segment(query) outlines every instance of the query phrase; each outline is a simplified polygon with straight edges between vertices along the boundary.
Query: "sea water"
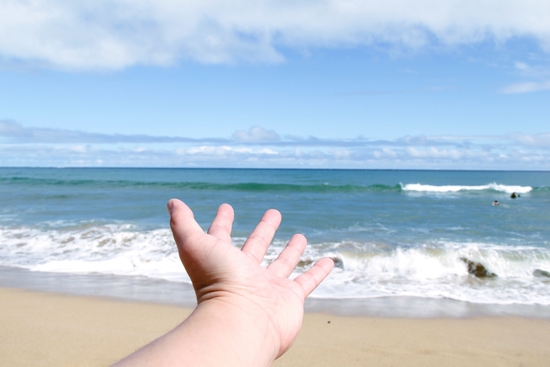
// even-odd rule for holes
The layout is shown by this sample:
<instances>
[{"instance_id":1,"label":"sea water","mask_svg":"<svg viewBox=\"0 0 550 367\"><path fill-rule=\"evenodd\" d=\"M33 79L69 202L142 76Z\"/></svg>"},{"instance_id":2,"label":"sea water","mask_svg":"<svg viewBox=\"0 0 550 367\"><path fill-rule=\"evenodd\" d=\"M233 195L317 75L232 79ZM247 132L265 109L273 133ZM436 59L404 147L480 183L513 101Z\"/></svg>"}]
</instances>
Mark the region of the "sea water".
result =
<instances>
[{"instance_id":1,"label":"sea water","mask_svg":"<svg viewBox=\"0 0 550 367\"><path fill-rule=\"evenodd\" d=\"M0 168L0 265L5 269L24 269L38 275L65 274L68 281L90 274L97 276L115 275L133 279L165 280L173 285L191 283L181 264L169 229L166 202L173 197L181 199L191 207L199 223L206 230L220 204L226 202L234 207L236 216L233 232L234 246L241 246L266 209L276 208L283 214L283 222L264 260L264 266L273 261L293 233L304 233L310 243L292 277L304 271L318 258L326 256L335 259L336 267L327 280L312 294L313 298L333 302L344 299L383 299L405 297L465 301L472 304L550 306L550 172L347 170L152 169ZM468 262L482 266L488 276L480 277L469 271ZM492 205L496 199L501 205Z\"/></svg>"}]
</instances>

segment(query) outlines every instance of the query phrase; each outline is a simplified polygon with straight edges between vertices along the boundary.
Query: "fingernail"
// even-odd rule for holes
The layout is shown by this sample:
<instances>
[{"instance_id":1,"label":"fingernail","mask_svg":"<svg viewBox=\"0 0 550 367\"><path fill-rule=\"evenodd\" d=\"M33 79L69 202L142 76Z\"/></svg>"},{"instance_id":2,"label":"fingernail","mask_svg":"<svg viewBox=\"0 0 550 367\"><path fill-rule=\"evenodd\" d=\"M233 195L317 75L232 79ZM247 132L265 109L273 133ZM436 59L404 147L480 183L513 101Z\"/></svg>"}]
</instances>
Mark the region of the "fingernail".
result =
<instances>
[{"instance_id":1,"label":"fingernail","mask_svg":"<svg viewBox=\"0 0 550 367\"><path fill-rule=\"evenodd\" d=\"M173 205L173 203L171 199L167 204L167 209L170 216L172 215Z\"/></svg>"}]
</instances>

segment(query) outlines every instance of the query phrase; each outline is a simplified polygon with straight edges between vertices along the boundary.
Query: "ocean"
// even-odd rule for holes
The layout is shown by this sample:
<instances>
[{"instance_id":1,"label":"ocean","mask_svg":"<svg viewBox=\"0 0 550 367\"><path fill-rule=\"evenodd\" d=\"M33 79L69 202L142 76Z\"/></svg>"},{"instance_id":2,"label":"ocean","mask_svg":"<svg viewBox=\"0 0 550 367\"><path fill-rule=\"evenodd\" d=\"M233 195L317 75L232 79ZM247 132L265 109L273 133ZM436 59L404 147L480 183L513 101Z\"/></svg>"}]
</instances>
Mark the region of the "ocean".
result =
<instances>
[{"instance_id":1,"label":"ocean","mask_svg":"<svg viewBox=\"0 0 550 367\"><path fill-rule=\"evenodd\" d=\"M337 305L347 301L367 307L369 303L383 308L392 301L411 306L417 299L447 305L454 304L485 305L502 311L507 305L548 311L550 301L550 172L377 170L221 169L48 168L0 168L0 285L37 287L62 292L100 294L105 289L122 298L134 294L147 294L146 300L155 300L155 290L182 303L190 302L189 279L180 262L169 228L166 203L171 197L179 198L190 206L205 231L220 204L226 202L234 207L236 215L233 233L235 246L240 247L265 210L275 207L283 214L283 222L264 260L265 266L276 257L293 233L303 233L308 239L309 245L293 276L305 270L318 258L326 256L335 259L336 267L329 277L311 296L312 302ZM174 289L187 288L186 293L173 295Z\"/></svg>"}]
</instances>

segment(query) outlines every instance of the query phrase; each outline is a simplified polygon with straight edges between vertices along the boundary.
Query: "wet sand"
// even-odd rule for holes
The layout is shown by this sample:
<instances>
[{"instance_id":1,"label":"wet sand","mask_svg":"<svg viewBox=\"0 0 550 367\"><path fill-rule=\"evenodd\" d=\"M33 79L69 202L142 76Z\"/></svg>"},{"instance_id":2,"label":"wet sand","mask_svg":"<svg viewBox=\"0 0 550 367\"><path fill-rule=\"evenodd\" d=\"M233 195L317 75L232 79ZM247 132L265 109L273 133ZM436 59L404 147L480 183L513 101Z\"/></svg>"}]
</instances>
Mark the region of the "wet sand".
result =
<instances>
[{"instance_id":1,"label":"wet sand","mask_svg":"<svg viewBox=\"0 0 550 367\"><path fill-rule=\"evenodd\" d=\"M307 313L301 333L290 351L273 364L278 367L295 366L535 366L547 366L550 359L550 319L511 317L445 318L395 318L352 316L338 316L321 313ZM169 330L183 320L192 310L183 307L136 302L129 302L100 298L43 293L12 288L0 288L0 366L107 366L130 353Z\"/></svg>"}]
</instances>

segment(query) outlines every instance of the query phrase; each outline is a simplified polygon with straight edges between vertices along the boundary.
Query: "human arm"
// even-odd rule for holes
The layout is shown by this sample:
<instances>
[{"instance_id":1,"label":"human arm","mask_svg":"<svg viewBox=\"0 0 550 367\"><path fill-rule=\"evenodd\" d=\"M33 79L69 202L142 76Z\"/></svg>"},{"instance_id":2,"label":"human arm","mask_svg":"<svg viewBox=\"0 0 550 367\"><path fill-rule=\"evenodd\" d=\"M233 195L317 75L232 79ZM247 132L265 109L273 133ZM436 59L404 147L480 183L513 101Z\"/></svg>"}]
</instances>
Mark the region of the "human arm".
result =
<instances>
[{"instance_id":1,"label":"human arm","mask_svg":"<svg viewBox=\"0 0 550 367\"><path fill-rule=\"evenodd\" d=\"M118 363L117 367L130 366L268 366L291 346L302 324L304 300L321 282L333 268L333 260L326 258L319 260L313 267L293 280L288 279L308 242L303 235L294 235L276 260L266 268L259 266L281 221L281 214L275 210L268 210L241 249L232 246L230 236L234 215L232 207L223 203L206 234L195 221L192 211L181 201L173 199L168 204L171 220L171 226L181 260L191 279L197 296L197 307L187 319L171 331Z\"/></svg>"}]
</instances>

